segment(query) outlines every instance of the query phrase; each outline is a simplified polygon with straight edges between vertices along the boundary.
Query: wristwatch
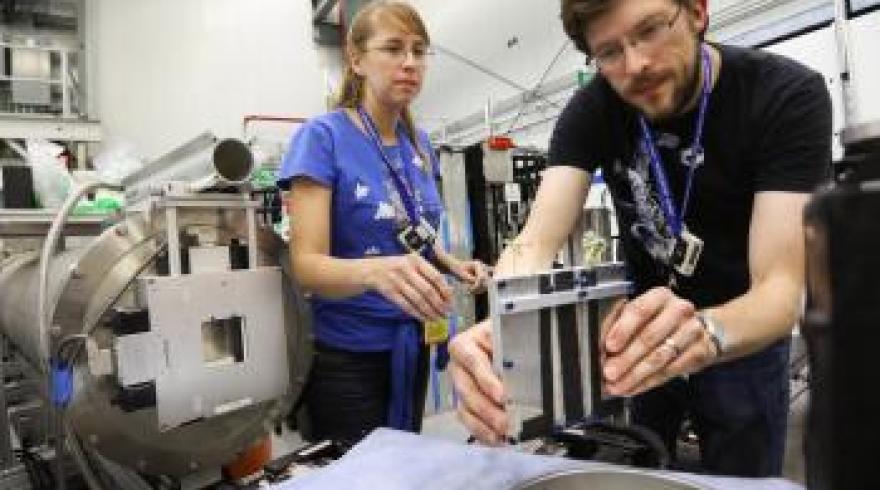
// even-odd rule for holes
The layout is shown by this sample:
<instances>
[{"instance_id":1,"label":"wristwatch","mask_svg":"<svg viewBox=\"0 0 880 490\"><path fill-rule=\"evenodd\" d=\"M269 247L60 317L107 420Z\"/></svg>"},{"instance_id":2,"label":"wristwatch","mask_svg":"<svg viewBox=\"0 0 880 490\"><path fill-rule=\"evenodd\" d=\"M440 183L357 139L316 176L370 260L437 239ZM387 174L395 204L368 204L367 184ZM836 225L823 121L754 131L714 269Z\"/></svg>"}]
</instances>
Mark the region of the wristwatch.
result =
<instances>
[{"instance_id":1,"label":"wristwatch","mask_svg":"<svg viewBox=\"0 0 880 490\"><path fill-rule=\"evenodd\" d=\"M702 324L716 348L718 357L721 357L727 350L729 346L726 338L724 325L714 319L706 313L698 312L696 316Z\"/></svg>"}]
</instances>

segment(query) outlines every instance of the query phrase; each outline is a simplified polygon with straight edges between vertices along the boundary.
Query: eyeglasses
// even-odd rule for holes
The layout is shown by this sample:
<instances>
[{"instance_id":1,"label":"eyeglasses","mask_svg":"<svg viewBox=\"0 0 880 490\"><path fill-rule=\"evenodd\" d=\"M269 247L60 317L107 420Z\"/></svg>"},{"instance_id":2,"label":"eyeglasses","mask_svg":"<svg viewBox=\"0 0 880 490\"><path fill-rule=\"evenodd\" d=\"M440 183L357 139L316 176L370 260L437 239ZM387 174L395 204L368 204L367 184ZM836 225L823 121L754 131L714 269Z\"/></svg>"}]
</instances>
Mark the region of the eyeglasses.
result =
<instances>
[{"instance_id":1,"label":"eyeglasses","mask_svg":"<svg viewBox=\"0 0 880 490\"><path fill-rule=\"evenodd\" d=\"M623 42L629 45L634 49L639 49L641 53L652 52L668 40L675 24L681 13L683 7L680 3L678 8L672 18L668 20L661 18L652 21L644 22L623 38ZM601 46L590 58L590 62L595 63L597 67L606 70L611 70L619 68L625 57L625 48L622 42Z\"/></svg>"},{"instance_id":2,"label":"eyeglasses","mask_svg":"<svg viewBox=\"0 0 880 490\"><path fill-rule=\"evenodd\" d=\"M435 53L427 46L421 45L415 45L408 47L401 44L388 44L368 49L368 51L376 51L391 60L397 63L404 63L409 55L411 54L414 62L417 64L425 64L428 57Z\"/></svg>"}]
</instances>

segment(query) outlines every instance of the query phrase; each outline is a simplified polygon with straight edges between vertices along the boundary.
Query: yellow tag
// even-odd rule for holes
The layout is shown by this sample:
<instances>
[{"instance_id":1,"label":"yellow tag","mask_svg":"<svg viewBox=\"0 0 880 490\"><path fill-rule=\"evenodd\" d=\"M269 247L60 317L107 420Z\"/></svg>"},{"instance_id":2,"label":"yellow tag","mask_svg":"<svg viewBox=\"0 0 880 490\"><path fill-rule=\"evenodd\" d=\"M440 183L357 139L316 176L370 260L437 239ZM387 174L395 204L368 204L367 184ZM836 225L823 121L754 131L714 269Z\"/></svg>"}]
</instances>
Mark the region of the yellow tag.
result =
<instances>
[{"instance_id":1,"label":"yellow tag","mask_svg":"<svg viewBox=\"0 0 880 490\"><path fill-rule=\"evenodd\" d=\"M424 324L424 342L429 345L434 344L438 344L446 341L449 336L449 328L447 319L443 318L438 320L426 322Z\"/></svg>"}]
</instances>

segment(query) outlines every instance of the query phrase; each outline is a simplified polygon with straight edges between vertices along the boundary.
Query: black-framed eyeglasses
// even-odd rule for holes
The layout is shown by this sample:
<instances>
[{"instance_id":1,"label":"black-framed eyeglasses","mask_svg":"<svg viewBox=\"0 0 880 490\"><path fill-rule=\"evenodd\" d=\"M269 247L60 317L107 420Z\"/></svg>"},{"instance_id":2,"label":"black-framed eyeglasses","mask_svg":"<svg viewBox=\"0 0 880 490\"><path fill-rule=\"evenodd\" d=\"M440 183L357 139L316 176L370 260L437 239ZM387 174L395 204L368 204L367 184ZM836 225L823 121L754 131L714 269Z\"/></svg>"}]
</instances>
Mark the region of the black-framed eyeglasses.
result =
<instances>
[{"instance_id":1,"label":"black-framed eyeglasses","mask_svg":"<svg viewBox=\"0 0 880 490\"><path fill-rule=\"evenodd\" d=\"M655 48L663 44L668 40L673 28L683 9L683 4L680 2L674 15L668 20L660 18L647 22L643 22L631 32L623 37L622 41L602 46L588 57L587 61L606 71L620 67L625 57L625 50L624 43L628 44L634 49L640 49L641 53L653 52Z\"/></svg>"}]
</instances>

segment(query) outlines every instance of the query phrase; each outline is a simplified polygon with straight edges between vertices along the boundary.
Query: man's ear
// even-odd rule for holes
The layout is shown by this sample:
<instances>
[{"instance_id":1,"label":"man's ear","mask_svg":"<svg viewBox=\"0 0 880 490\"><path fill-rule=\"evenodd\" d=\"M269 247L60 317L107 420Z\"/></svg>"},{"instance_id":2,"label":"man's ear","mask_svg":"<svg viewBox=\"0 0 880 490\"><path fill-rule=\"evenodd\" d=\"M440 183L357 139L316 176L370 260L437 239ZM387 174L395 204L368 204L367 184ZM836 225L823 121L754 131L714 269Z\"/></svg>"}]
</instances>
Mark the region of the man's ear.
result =
<instances>
[{"instance_id":1,"label":"man's ear","mask_svg":"<svg viewBox=\"0 0 880 490\"><path fill-rule=\"evenodd\" d=\"M706 0L693 0L690 5L686 5L686 7L694 24L695 29L697 32L704 33L708 30L708 9Z\"/></svg>"}]
</instances>

